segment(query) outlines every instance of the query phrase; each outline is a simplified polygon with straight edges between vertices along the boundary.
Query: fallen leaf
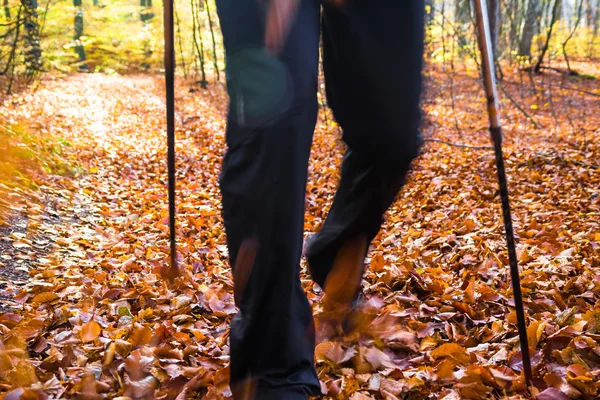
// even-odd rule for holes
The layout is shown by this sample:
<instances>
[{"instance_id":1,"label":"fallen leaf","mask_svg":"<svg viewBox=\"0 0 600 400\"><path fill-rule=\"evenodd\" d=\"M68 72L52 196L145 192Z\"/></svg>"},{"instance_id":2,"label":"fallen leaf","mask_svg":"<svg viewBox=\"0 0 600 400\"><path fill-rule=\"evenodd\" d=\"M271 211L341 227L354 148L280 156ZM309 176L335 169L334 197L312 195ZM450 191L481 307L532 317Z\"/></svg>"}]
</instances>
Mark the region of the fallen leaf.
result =
<instances>
[{"instance_id":1,"label":"fallen leaf","mask_svg":"<svg viewBox=\"0 0 600 400\"><path fill-rule=\"evenodd\" d=\"M99 324L95 321L91 321L84 325L83 325L80 331L80 335L83 342L88 342L93 341L98 338L101 332L101 328Z\"/></svg>"}]
</instances>

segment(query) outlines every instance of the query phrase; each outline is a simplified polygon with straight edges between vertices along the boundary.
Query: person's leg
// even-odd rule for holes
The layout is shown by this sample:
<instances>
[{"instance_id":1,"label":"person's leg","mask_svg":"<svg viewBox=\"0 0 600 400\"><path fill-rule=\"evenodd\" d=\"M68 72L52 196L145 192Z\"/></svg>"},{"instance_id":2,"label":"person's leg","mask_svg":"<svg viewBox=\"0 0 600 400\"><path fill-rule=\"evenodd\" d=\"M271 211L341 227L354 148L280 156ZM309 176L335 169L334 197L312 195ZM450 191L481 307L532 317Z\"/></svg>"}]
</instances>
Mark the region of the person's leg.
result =
<instances>
[{"instance_id":1,"label":"person's leg","mask_svg":"<svg viewBox=\"0 0 600 400\"><path fill-rule=\"evenodd\" d=\"M295 23L280 56L274 58L264 52L264 27L265 11L258 0L216 0L226 49L228 86L231 101L226 138L228 149L224 157L220 182L223 201L223 213L234 280L234 293L239 312L232 320L230 338L231 368L231 386L235 398L278 399L305 399L307 394L316 395L320 393L320 386L314 366L314 332L311 309L300 283L299 264L302 249L304 202L308 160L317 113L317 88L319 21L319 4L317 0L303 0Z\"/></svg>"},{"instance_id":2,"label":"person's leg","mask_svg":"<svg viewBox=\"0 0 600 400\"><path fill-rule=\"evenodd\" d=\"M324 64L328 102L344 132L344 140L348 146L342 165L341 181L330 211L321 231L310 239L306 251L307 259L313 279L324 288L326 294L344 302L353 297L360 286L364 257L369 243L379 231L383 214L391 204L404 182L411 161L417 156L420 142L418 131L420 118L419 99L421 91L421 76L424 33L424 0L385 1L355 0L349 1L341 9L324 6L323 19Z\"/></svg>"}]
</instances>

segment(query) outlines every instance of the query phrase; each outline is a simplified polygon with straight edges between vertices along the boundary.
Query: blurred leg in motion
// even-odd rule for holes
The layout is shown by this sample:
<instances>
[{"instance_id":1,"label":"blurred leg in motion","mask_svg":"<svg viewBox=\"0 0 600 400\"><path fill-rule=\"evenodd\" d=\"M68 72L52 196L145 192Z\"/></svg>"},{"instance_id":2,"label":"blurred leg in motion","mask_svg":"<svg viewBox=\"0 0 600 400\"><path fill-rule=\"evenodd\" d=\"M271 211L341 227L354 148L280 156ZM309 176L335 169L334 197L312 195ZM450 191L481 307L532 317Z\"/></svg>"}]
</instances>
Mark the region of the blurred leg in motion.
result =
<instances>
[{"instance_id":1,"label":"blurred leg in motion","mask_svg":"<svg viewBox=\"0 0 600 400\"><path fill-rule=\"evenodd\" d=\"M307 246L306 253L312 278L324 289L326 301L347 306L356 295L360 287L368 245L379 231L383 216L402 186L411 161L417 156L420 144L419 131L422 58L424 37L424 0L382 1L357 1L349 1L341 8L324 5L322 18L324 53L323 57L328 101L336 119L343 129L347 150L342 163L341 181L329 214L320 232L312 237Z\"/></svg>"},{"instance_id":2,"label":"blurred leg in motion","mask_svg":"<svg viewBox=\"0 0 600 400\"><path fill-rule=\"evenodd\" d=\"M270 55L265 49L265 3L254 0L217 0L227 59L227 80L230 104L226 137L228 149L224 157L220 181L223 209L229 252L234 278L234 293L239 312L232 321L230 339L231 369L231 386L235 399L303 399L320 393L320 386L314 366L314 330L311 309L300 282L299 265L302 250L304 203L308 161L317 114L317 82L320 3L316 0L302 0L286 40L277 56Z\"/></svg>"}]
</instances>

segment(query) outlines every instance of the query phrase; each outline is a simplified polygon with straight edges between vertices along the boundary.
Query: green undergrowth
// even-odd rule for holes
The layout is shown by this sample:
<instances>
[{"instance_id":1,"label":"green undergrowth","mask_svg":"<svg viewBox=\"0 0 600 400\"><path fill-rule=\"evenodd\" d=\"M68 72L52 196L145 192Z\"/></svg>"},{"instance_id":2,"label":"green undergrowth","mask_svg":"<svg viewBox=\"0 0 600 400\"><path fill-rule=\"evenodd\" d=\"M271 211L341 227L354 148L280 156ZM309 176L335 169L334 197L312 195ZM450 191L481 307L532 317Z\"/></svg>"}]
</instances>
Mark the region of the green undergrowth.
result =
<instances>
[{"instance_id":1,"label":"green undergrowth","mask_svg":"<svg viewBox=\"0 0 600 400\"><path fill-rule=\"evenodd\" d=\"M79 173L81 168L74 160L67 158L64 154L64 148L72 146L66 139L58 138L39 132L34 132L20 125L10 125L6 126L0 125L0 184L9 188L37 189L41 176L48 175L73 176Z\"/></svg>"}]
</instances>

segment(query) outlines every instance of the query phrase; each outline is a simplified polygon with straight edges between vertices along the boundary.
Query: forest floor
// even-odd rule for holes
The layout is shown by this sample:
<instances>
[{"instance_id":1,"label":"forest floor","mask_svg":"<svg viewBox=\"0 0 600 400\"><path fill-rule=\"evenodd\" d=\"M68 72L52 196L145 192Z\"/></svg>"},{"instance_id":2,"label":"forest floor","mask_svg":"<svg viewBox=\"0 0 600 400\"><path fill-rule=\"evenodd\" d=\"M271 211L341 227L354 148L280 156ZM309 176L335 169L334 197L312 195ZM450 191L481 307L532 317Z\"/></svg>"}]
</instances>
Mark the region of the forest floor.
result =
<instances>
[{"instance_id":1,"label":"forest floor","mask_svg":"<svg viewBox=\"0 0 600 400\"><path fill-rule=\"evenodd\" d=\"M220 84L206 90L182 83L177 91L177 231L181 264L189 274L169 285L156 273L168 262L168 242L163 82L160 77L87 74L58 79L46 76L38 88L8 97L0 107L3 135L0 150L14 158L25 153L16 169L0 161L0 171L14 176L12 183L0 181L0 391L7 398L89 398L228 399L228 324L235 311L217 181L224 144L226 95ZM484 96L474 67L451 70L440 65L428 67L423 134L428 140L371 249L363 287L368 299L358 328L346 335L335 332L317 346L316 360L325 398L446 399L527 398L538 395L539 399L598 398L600 391L600 81L568 77L552 72L531 78L525 73L509 72L501 84L513 100L501 93L505 134L505 153L535 376L535 388L525 389L494 163L487 131ZM343 146L337 128L323 112L316 130L309 173L305 234L319 230L335 192ZM325 314L319 302L323 292L311 283L302 260L302 279L317 320ZM588 73L600 77L600 71L587 64Z\"/></svg>"}]
</instances>

